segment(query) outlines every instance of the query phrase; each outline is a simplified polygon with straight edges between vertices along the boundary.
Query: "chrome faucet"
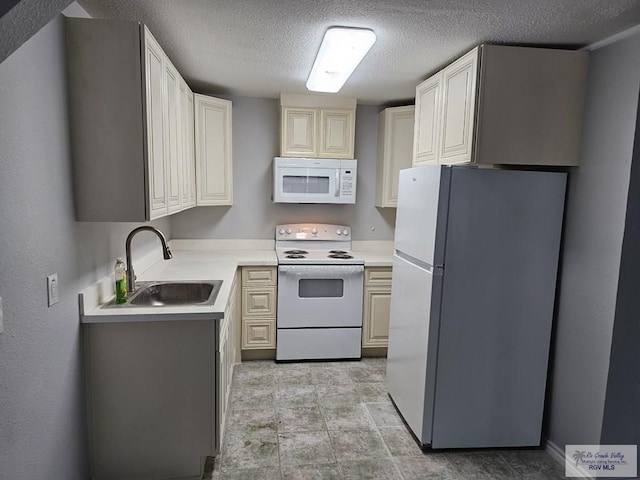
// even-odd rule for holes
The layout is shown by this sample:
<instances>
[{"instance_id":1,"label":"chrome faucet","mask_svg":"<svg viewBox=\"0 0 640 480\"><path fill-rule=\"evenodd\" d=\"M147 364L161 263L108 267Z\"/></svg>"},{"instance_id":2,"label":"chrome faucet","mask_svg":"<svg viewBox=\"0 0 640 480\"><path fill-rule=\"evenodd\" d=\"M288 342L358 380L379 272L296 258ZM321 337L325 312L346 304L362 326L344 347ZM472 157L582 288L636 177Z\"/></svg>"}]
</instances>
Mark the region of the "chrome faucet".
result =
<instances>
[{"instance_id":1,"label":"chrome faucet","mask_svg":"<svg viewBox=\"0 0 640 480\"><path fill-rule=\"evenodd\" d=\"M163 257L166 261L172 258L172 254L167 244L166 239L163 233L154 227L150 226L140 226L131 231L127 237L126 242L126 264L127 268L126 272L127 288L129 293L135 291L135 283L136 277L133 269L131 255L131 243L134 236L141 231L149 231L155 233L160 239L163 251Z\"/></svg>"}]
</instances>

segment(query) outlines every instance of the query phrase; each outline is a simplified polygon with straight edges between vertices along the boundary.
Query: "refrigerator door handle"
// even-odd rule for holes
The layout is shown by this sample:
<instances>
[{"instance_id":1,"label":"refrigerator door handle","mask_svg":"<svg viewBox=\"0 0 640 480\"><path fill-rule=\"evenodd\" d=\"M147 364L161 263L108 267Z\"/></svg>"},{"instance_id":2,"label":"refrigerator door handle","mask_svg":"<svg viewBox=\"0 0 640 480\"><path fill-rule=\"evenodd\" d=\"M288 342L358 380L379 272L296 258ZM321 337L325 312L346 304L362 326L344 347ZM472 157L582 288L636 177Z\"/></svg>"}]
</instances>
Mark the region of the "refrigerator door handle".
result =
<instances>
[{"instance_id":1,"label":"refrigerator door handle","mask_svg":"<svg viewBox=\"0 0 640 480\"><path fill-rule=\"evenodd\" d=\"M436 265L435 267L427 263L398 250L393 251L398 257L425 270L434 275L442 275L444 270L444 265Z\"/></svg>"}]
</instances>

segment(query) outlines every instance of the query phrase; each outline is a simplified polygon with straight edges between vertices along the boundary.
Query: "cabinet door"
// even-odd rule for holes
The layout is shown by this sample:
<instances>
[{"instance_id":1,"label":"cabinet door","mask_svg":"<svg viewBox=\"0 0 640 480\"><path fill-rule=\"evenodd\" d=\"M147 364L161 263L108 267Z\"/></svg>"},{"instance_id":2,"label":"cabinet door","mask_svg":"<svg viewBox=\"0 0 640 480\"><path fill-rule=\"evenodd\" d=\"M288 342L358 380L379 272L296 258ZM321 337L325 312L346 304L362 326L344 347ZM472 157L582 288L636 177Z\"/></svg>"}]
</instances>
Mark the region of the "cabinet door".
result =
<instances>
[{"instance_id":1,"label":"cabinet door","mask_svg":"<svg viewBox=\"0 0 640 480\"><path fill-rule=\"evenodd\" d=\"M386 287L365 287L364 292L364 300L363 336L362 347L388 347L388 338L390 311L391 293L391 286Z\"/></svg>"},{"instance_id":2,"label":"cabinet door","mask_svg":"<svg viewBox=\"0 0 640 480\"><path fill-rule=\"evenodd\" d=\"M288 157L318 157L318 141L317 137L318 113L318 109L314 108L302 108L282 107L281 130L281 156Z\"/></svg>"},{"instance_id":3,"label":"cabinet door","mask_svg":"<svg viewBox=\"0 0 640 480\"><path fill-rule=\"evenodd\" d=\"M180 154L180 92L179 85L180 77L177 71L169 61L165 59L164 66L165 106L165 159L166 171L168 175L166 181L168 197L168 209L169 213L177 212L180 208L181 203L180 182L181 159Z\"/></svg>"},{"instance_id":4,"label":"cabinet door","mask_svg":"<svg viewBox=\"0 0 640 480\"><path fill-rule=\"evenodd\" d=\"M438 155L440 164L468 163L472 161L473 145L473 138L478 70L478 47L463 56L442 71L442 131Z\"/></svg>"},{"instance_id":5,"label":"cabinet door","mask_svg":"<svg viewBox=\"0 0 640 480\"><path fill-rule=\"evenodd\" d=\"M354 142L355 110L351 109L320 109L320 133L319 158L337 158L354 159Z\"/></svg>"},{"instance_id":6,"label":"cabinet door","mask_svg":"<svg viewBox=\"0 0 640 480\"><path fill-rule=\"evenodd\" d=\"M440 72L416 86L415 120L414 131L413 166L433 163L437 163L438 159L438 141L440 132L442 74Z\"/></svg>"},{"instance_id":7,"label":"cabinet door","mask_svg":"<svg viewBox=\"0 0 640 480\"><path fill-rule=\"evenodd\" d=\"M195 169L193 123L193 93L184 80L181 79L180 86L180 149L181 159L180 163L181 193L181 210L195 206Z\"/></svg>"},{"instance_id":8,"label":"cabinet door","mask_svg":"<svg viewBox=\"0 0 640 480\"><path fill-rule=\"evenodd\" d=\"M233 205L232 142L232 136L231 101L196 94L194 95L195 109L196 171L196 178L197 206Z\"/></svg>"},{"instance_id":9,"label":"cabinet door","mask_svg":"<svg viewBox=\"0 0 640 480\"><path fill-rule=\"evenodd\" d=\"M148 175L149 219L153 219L168 215L168 204L165 177L164 117L163 99L164 55L159 45L145 27L144 35L145 49L145 70L146 104Z\"/></svg>"},{"instance_id":10,"label":"cabinet door","mask_svg":"<svg viewBox=\"0 0 640 480\"><path fill-rule=\"evenodd\" d=\"M396 208L397 204L399 173L400 169L411 167L413 155L413 139L415 118L414 118L414 106L387 108L379 114L377 174L376 197L376 206Z\"/></svg>"},{"instance_id":11,"label":"cabinet door","mask_svg":"<svg viewBox=\"0 0 640 480\"><path fill-rule=\"evenodd\" d=\"M196 206L196 171L195 148L195 134L194 129L195 125L194 110L194 94L187 85L188 95L187 99L188 107L188 120L187 125L189 142L188 140L187 157L187 161L189 174L188 183L188 206L192 207Z\"/></svg>"}]
</instances>

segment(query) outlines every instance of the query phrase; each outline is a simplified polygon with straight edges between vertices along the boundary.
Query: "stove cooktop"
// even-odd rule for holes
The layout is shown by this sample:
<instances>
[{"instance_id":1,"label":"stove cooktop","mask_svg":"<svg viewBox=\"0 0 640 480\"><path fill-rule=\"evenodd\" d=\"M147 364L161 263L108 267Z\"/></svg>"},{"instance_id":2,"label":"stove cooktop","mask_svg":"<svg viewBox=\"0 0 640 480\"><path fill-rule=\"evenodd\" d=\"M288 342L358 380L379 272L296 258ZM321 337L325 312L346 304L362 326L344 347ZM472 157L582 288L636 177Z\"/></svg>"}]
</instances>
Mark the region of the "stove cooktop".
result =
<instances>
[{"instance_id":1,"label":"stove cooktop","mask_svg":"<svg viewBox=\"0 0 640 480\"><path fill-rule=\"evenodd\" d=\"M304 264L308 265L329 264L342 264L355 265L364 264L364 260L359 259L353 252L341 249L310 249L306 250L285 248L276 249L276 252L279 264Z\"/></svg>"}]
</instances>

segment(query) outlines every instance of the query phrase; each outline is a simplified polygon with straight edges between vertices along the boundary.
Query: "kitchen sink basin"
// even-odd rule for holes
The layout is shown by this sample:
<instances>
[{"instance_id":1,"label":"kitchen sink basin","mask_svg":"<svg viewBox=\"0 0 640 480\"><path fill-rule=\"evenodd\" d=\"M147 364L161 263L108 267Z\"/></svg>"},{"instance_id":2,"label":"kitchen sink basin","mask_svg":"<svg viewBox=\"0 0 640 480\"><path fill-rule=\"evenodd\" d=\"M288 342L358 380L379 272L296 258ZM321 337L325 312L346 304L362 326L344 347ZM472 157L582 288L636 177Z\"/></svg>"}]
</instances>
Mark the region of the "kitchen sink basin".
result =
<instances>
[{"instance_id":1,"label":"kitchen sink basin","mask_svg":"<svg viewBox=\"0 0 640 480\"><path fill-rule=\"evenodd\" d=\"M222 284L222 280L214 280L210 281L189 281L155 282L138 282L139 288L128 298L126 303L118 305L113 303L107 306L138 307L189 306L209 306L214 304Z\"/></svg>"}]
</instances>

